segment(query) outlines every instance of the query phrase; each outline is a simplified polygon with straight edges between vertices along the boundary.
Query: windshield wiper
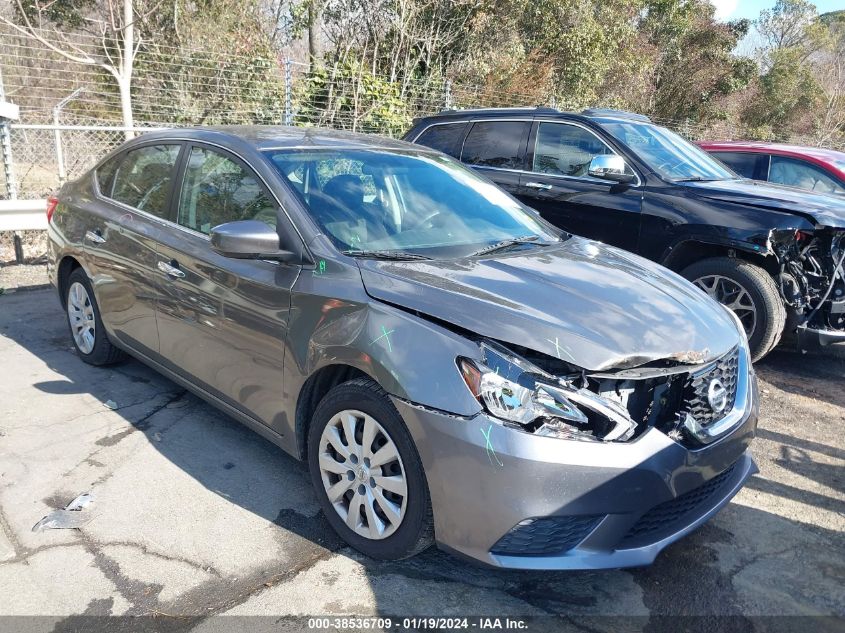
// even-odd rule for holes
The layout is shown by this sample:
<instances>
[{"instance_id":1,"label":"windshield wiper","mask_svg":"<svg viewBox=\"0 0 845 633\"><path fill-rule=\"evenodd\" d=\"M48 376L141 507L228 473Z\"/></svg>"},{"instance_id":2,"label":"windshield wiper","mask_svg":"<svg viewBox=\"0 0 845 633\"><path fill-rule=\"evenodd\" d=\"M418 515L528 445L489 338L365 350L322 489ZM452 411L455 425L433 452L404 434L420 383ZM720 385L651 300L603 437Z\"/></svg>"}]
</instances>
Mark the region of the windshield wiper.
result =
<instances>
[{"instance_id":1,"label":"windshield wiper","mask_svg":"<svg viewBox=\"0 0 845 633\"><path fill-rule=\"evenodd\" d=\"M470 254L469 256L479 256L499 251L516 245L534 242L540 237L536 235L532 235L508 239L485 247L477 251Z\"/></svg>"},{"instance_id":2,"label":"windshield wiper","mask_svg":"<svg viewBox=\"0 0 845 633\"><path fill-rule=\"evenodd\" d=\"M432 258L425 255L401 251L385 250L346 250L341 253L349 256L363 258L393 260L431 260Z\"/></svg>"}]
</instances>

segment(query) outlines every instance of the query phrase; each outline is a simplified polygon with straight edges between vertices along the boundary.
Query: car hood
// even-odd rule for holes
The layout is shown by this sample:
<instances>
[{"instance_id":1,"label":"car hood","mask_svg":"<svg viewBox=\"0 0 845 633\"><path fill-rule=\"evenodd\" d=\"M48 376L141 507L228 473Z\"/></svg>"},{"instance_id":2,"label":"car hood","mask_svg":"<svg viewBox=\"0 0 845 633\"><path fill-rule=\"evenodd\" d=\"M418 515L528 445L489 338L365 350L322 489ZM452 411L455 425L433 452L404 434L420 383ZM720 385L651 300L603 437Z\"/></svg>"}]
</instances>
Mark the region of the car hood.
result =
<instances>
[{"instance_id":1,"label":"car hood","mask_svg":"<svg viewBox=\"0 0 845 633\"><path fill-rule=\"evenodd\" d=\"M732 180L728 181L700 182L680 183L700 197L740 204L765 208L789 213L807 218L816 225L837 228L845 228L845 198L834 194L822 194L799 189L751 180Z\"/></svg>"},{"instance_id":2,"label":"car hood","mask_svg":"<svg viewBox=\"0 0 845 633\"><path fill-rule=\"evenodd\" d=\"M591 371L633 367L664 358L697 364L722 355L738 344L739 336L735 323L722 307L678 275L640 257L600 243L573 237L559 244L488 257L440 261L403 261L359 260L363 281L369 296L468 330L483 336L538 351Z\"/></svg>"}]
</instances>

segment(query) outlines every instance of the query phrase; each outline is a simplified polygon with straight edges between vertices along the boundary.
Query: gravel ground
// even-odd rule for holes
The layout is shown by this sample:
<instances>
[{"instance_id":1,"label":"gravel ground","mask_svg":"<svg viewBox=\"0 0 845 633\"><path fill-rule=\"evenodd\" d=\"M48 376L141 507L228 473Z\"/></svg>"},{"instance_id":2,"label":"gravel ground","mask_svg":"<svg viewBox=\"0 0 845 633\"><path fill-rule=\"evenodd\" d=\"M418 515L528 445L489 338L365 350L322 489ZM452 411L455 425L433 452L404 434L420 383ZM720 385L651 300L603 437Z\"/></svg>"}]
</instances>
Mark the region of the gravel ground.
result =
<instances>
[{"instance_id":1,"label":"gravel ground","mask_svg":"<svg viewBox=\"0 0 845 633\"><path fill-rule=\"evenodd\" d=\"M0 291L5 292L36 289L42 288L48 286L48 280L46 264L28 264L18 265L12 264L8 265L0 264Z\"/></svg>"},{"instance_id":2,"label":"gravel ground","mask_svg":"<svg viewBox=\"0 0 845 633\"><path fill-rule=\"evenodd\" d=\"M96 618L105 615L153 616L151 620L133 620L128 630L136 630L146 621L156 630L279 630L289 615L443 615L536 616L528 630L627 631L842 631L845 612L845 498L843 476L845 461L845 359L832 353L809 356L778 350L758 365L762 398L759 435L751 449L761 471L713 521L665 550L651 567L629 570L540 573L504 572L479 568L433 549L411 560L388 564L363 558L337 540L321 516L304 467L267 442L134 360L107 369L84 365L73 352L58 301L51 290L0 295L0 360L4 369L0 389L0 616L50 616L23 620L0 619L0 628L67 631L115 621ZM91 521L77 529L32 532L34 523L86 490L95 494L95 502L83 511Z\"/></svg>"},{"instance_id":3,"label":"gravel ground","mask_svg":"<svg viewBox=\"0 0 845 633\"><path fill-rule=\"evenodd\" d=\"M30 263L43 262L46 256L47 250L47 231L40 230L36 231L20 231L25 263ZM15 257L13 239L13 232L0 232L0 265L15 263Z\"/></svg>"},{"instance_id":4,"label":"gravel ground","mask_svg":"<svg viewBox=\"0 0 845 633\"><path fill-rule=\"evenodd\" d=\"M46 249L47 243L45 231L24 231L22 235L22 239L25 263L21 265L16 264L13 242L13 232L0 232L0 294L23 289L34 289L44 287L48 284L46 265Z\"/></svg>"}]
</instances>

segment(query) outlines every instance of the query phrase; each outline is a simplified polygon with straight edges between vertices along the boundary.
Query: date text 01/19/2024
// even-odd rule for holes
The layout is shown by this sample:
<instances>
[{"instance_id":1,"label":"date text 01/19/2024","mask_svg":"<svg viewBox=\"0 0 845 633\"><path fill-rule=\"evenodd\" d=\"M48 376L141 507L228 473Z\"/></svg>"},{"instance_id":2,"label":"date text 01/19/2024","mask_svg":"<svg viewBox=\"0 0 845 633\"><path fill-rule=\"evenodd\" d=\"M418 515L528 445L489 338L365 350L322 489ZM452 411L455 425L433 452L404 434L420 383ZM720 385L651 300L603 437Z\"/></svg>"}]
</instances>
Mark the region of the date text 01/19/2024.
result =
<instances>
[{"instance_id":1,"label":"date text 01/19/2024","mask_svg":"<svg viewBox=\"0 0 845 633\"><path fill-rule=\"evenodd\" d=\"M523 619L507 617L477 617L473 618L459 617L409 617L398 619L387 617L317 617L308 619L308 630L368 630L383 631L392 629L397 630L522 630L528 629L528 623Z\"/></svg>"}]
</instances>

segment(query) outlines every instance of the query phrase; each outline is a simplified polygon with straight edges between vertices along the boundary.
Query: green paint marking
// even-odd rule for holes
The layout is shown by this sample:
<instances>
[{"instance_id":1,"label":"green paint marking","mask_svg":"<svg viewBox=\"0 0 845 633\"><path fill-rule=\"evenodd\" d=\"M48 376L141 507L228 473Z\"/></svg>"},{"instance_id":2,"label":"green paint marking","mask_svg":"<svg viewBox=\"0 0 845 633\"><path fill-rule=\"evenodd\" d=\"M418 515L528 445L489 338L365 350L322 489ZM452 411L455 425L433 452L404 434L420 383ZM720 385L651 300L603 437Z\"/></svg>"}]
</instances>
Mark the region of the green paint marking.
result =
<instances>
[{"instance_id":1,"label":"green paint marking","mask_svg":"<svg viewBox=\"0 0 845 633\"><path fill-rule=\"evenodd\" d=\"M486 445L485 447L486 453L492 466L494 463L494 458L499 467L503 467L503 464L498 457L492 445L491 439L492 425L491 423L486 432L482 427L480 430L484 436L486 441Z\"/></svg>"},{"instance_id":2,"label":"green paint marking","mask_svg":"<svg viewBox=\"0 0 845 633\"><path fill-rule=\"evenodd\" d=\"M316 276L320 276L324 274L326 270L326 261L321 259L318 264L318 268L314 270L313 275Z\"/></svg>"},{"instance_id":3,"label":"green paint marking","mask_svg":"<svg viewBox=\"0 0 845 633\"><path fill-rule=\"evenodd\" d=\"M380 340L385 338L389 351L392 352L392 347L391 342L389 336L391 334L396 330L387 331L385 326L381 326L382 334L371 342L371 346Z\"/></svg>"}]
</instances>

